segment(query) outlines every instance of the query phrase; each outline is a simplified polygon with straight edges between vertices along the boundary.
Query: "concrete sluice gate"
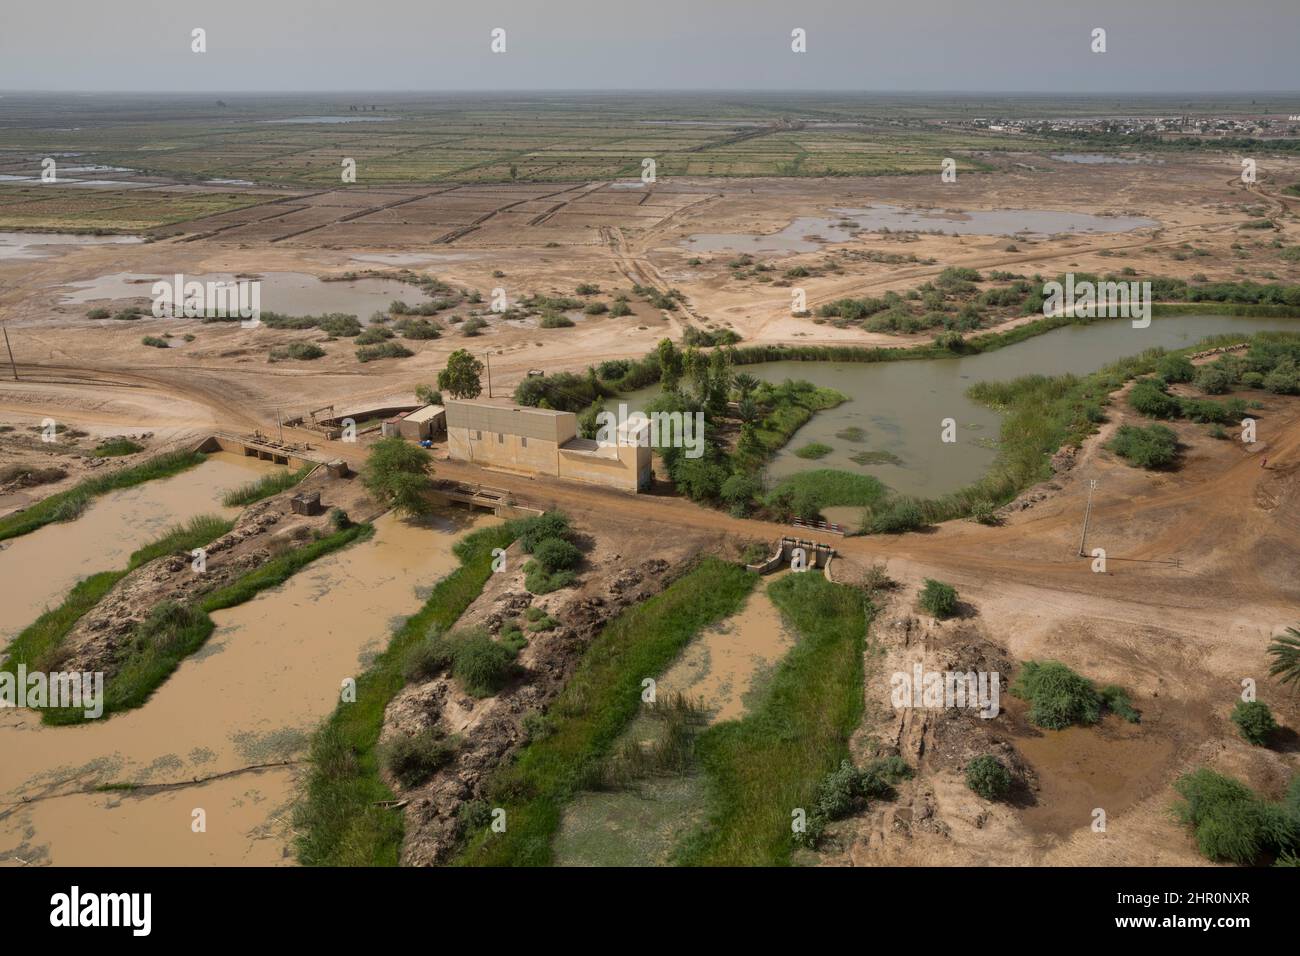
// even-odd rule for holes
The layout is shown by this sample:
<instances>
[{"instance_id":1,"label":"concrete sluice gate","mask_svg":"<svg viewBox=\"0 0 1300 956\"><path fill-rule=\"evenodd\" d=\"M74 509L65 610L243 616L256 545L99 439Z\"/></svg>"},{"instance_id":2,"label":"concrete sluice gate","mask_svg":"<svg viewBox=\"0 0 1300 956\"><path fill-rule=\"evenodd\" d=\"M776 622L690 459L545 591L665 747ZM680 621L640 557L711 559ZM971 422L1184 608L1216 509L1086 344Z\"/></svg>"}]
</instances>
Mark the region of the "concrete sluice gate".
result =
<instances>
[{"instance_id":1,"label":"concrete sluice gate","mask_svg":"<svg viewBox=\"0 0 1300 956\"><path fill-rule=\"evenodd\" d=\"M780 568L792 566L797 551L801 551L804 568L827 568L835 553L834 548L826 544L785 536L780 539L776 551L763 562L747 565L747 569L764 575Z\"/></svg>"}]
</instances>

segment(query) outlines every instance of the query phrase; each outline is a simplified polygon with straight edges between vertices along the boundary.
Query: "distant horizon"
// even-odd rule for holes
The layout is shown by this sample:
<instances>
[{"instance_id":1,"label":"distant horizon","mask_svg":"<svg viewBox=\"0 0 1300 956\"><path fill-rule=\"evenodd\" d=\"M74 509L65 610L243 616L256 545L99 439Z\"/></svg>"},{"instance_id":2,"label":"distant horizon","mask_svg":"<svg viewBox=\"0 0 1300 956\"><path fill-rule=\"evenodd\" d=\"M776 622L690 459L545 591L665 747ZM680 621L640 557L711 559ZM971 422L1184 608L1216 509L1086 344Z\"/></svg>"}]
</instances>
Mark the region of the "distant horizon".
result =
<instances>
[{"instance_id":1,"label":"distant horizon","mask_svg":"<svg viewBox=\"0 0 1300 956\"><path fill-rule=\"evenodd\" d=\"M226 0L216 5L195 0L65 0L54 14L39 5L10 4L0 36L0 88L17 92L170 91L178 93L479 92L713 91L936 94L962 90L1051 95L1115 95L1141 91L1168 96L1208 84L1224 96L1294 88L1299 81L1293 41L1300 35L1300 5L1294 0L1245 0L1230 7L1215 0L1092 0L1085 5L1046 4L1033 0L800 0L659 0L652 6L580 0L495 0L490 4L430 4L412 0Z\"/></svg>"},{"instance_id":2,"label":"distant horizon","mask_svg":"<svg viewBox=\"0 0 1300 956\"><path fill-rule=\"evenodd\" d=\"M814 96L825 94L875 96L939 95L972 98L990 96L1054 97L1086 99L1122 96L1164 98L1203 96L1239 97L1252 96L1300 96L1300 87L1292 89L1140 90L1096 90L1090 91L990 89L978 90L931 89L799 88L684 87L678 88L504 88L459 89L381 88L285 89L202 89L164 92L144 89L89 90L9 87L0 89L0 98L10 94L80 96L148 95L161 98L209 96L284 96L299 95L308 96L367 94L477 96L571 94L594 95L666 95L723 94Z\"/></svg>"}]
</instances>

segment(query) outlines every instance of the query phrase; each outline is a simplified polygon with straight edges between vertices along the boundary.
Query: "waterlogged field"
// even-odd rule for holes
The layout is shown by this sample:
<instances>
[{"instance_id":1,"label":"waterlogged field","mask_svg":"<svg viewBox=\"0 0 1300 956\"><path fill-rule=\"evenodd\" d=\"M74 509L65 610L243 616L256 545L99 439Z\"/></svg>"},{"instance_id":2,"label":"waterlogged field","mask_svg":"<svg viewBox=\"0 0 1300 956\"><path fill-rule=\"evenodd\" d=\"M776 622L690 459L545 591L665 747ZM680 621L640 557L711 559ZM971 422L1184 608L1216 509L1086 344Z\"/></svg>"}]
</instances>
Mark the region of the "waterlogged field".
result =
<instances>
[{"instance_id":1,"label":"waterlogged field","mask_svg":"<svg viewBox=\"0 0 1300 956\"><path fill-rule=\"evenodd\" d=\"M89 575L122 567L133 550L160 536L167 529L198 515L216 513L232 518L239 510L221 506L226 492L246 482L281 469L256 459L216 452L202 464L174 476L107 493L92 500L83 515L71 522L56 522L0 544L0 582L4 583L5 600L0 603L0 649L44 610L57 606L74 584Z\"/></svg>"},{"instance_id":2,"label":"waterlogged field","mask_svg":"<svg viewBox=\"0 0 1300 956\"><path fill-rule=\"evenodd\" d=\"M142 708L72 727L44 726L36 713L0 710L0 793L5 801L23 799L31 802L0 817L0 863L208 865L273 865L291 862L287 820L308 735L335 705L343 679L358 676L369 658L384 648L391 627L420 606L422 592L458 565L451 549L465 534L496 519L461 514L418 526L389 516L377 520L375 536L317 560L284 583L239 606L212 613L217 628L201 650L185 660ZM193 808L206 810L207 833L190 832Z\"/></svg>"},{"instance_id":3,"label":"waterlogged field","mask_svg":"<svg viewBox=\"0 0 1300 956\"><path fill-rule=\"evenodd\" d=\"M917 125L901 129L880 120L878 106L849 98L830 108L809 97L683 97L628 94L606 97L539 96L524 104L470 97L434 99L386 94L380 102L333 103L268 96L225 107L181 97L160 101L151 122L104 125L129 107L106 98L93 104L78 104L62 128L22 127L0 131L0 175L38 175L40 158L51 155L75 157L75 164L95 163L149 176L207 183L223 181L320 185L338 184L341 157L352 157L368 183L547 181L607 179L641 175L643 158L654 158L662 175L715 176L811 176L907 173L935 169L954 150L987 149L997 139L980 133L954 134ZM44 104L39 97L10 96L3 105L8 116L40 115ZM58 214L52 208L39 215L40 191L19 193L30 205L14 211L16 218L50 220ZM958 168L982 169L979 160L961 157ZM96 124L73 129L77 113ZM130 218L144 221L147 209Z\"/></svg>"}]
</instances>

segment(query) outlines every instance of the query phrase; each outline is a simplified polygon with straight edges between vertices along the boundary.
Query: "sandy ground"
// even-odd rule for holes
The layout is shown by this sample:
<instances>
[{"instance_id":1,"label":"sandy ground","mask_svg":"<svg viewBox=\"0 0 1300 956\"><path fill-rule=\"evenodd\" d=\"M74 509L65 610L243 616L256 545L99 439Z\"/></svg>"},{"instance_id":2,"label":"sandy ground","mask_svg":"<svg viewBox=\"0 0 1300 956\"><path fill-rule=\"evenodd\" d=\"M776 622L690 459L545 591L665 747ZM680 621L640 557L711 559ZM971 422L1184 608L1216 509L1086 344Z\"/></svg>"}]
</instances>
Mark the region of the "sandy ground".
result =
<instances>
[{"instance_id":1,"label":"sandy ground","mask_svg":"<svg viewBox=\"0 0 1300 956\"><path fill-rule=\"evenodd\" d=\"M684 237L699 232L777 231L798 215L825 215L827 207L878 202L964 208L1044 208L1148 216L1160 225L1138 232L1039 239L1007 252L1007 237L922 236L908 243L876 235L846 245L934 258L936 265L887 265L859 259L841 275L807 280L809 302L913 287L951 264L1049 274L1070 269L1239 278L1272 271L1278 279L1300 280L1295 264L1233 257L1231 244L1255 239L1236 227L1260 213L1283 214L1275 183L1295 180L1297 169L1279 169L1248 193L1221 161L1176 158L1161 166L1073 167L1040 159L1032 171L1008 157L997 175L965 175L952 186L907 177L821 181L674 182L671 189L692 199L665 205L664 214L613 224L608 216L505 228L483 228L449 244L423 246L399 226L365 247L329 248L321 232L275 242L218 234L201 241L89 247L34 261L0 262L0 309L9 325L20 381L0 381L0 420L22 426L51 417L94 433L147 429L174 442L212 430L273 429L278 415L331 403L344 407L409 396L417 384L432 381L452 347L491 353L494 388L507 389L530 368L575 369L606 358L638 356L689 321L709 321L733 326L749 342L907 342L906 338L831 328L789 315L789 290L733 279L724 267L689 266ZM1127 686L1145 717L1138 732L1112 725L1069 745L1039 739L1010 712L979 732L1006 745L1027 772L1023 804L988 808L966 791L959 773L966 744L925 750L938 731L924 720L902 721L888 707L887 683L867 681L874 714L858 743L893 737L905 752L921 756L922 773L898 801L840 830L842 860L860 863L1147 863L1196 861L1190 842L1165 814L1176 773L1203 762L1237 773L1275 797L1296 765L1295 749L1263 751L1241 743L1226 720L1243 677L1254 677L1281 721L1294 727L1297 709L1266 678L1267 639L1298 620L1296 467L1300 467L1300 403L1262 395L1261 440L1253 449L1205 437L1204 427L1179 426L1190 448L1184 469L1168 475L1148 475L1119 464L1093 439L1070 471L1030 496L1034 503L997 529L962 522L898 539L835 539L847 573L882 559L902 583L879 629L886 653L904 661L909 647L974 642L997 661L1054 656L1099 681ZM505 282L511 294L571 292L579 281L626 292L633 281L684 291L687 307L663 316L636 300L634 317L592 319L568 330L494 328L483 336L410 343L416 357L357 365L346 346L311 364L267 363L267 349L301 334L218 324L197 326L195 343L169 351L142 348L139 337L176 328L163 320L90 324L82 306L59 305L61 285L119 271L174 273L297 271L330 274L377 265L353 257L421 251L456 255L424 267L446 281L485 291ZM438 475L497 487L536 507L561 506L585 522L620 521L738 539L774 539L789 528L727 517L668 496L637 497L440 461ZM912 601L927 575L954 583L972 611L960 627L920 619ZM1088 541L1111 555L1107 574L1094 574L1076 552L1088 480L1098 480ZM359 446L327 445L312 433L286 429L286 436L358 462ZM1090 831L1090 812L1110 806L1105 834ZM1211 254L1177 261L1169 253L1186 242ZM1281 219L1283 240L1294 245L1299 232L1293 213ZM1075 786L1093 769L1125 778ZM635 543L637 560L656 557L651 541ZM820 252L781 259L780 268L824 255Z\"/></svg>"}]
</instances>

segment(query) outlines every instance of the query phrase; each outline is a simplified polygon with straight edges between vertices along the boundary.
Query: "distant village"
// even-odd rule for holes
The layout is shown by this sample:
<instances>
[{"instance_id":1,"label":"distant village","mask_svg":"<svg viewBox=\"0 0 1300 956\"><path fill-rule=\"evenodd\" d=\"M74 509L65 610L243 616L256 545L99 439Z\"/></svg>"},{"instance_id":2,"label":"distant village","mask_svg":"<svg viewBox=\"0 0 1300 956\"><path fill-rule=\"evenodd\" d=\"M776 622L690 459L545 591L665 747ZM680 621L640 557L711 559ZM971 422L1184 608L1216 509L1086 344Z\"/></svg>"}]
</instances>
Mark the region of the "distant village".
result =
<instances>
[{"instance_id":1,"label":"distant village","mask_svg":"<svg viewBox=\"0 0 1300 956\"><path fill-rule=\"evenodd\" d=\"M1300 114L1276 118L1244 116L1222 117L1207 116L1197 117L1185 115L1169 117L1124 117L1055 119L977 118L944 122L947 127L1036 135L1093 133L1105 134L1170 136L1263 137L1283 137L1300 136Z\"/></svg>"}]
</instances>

